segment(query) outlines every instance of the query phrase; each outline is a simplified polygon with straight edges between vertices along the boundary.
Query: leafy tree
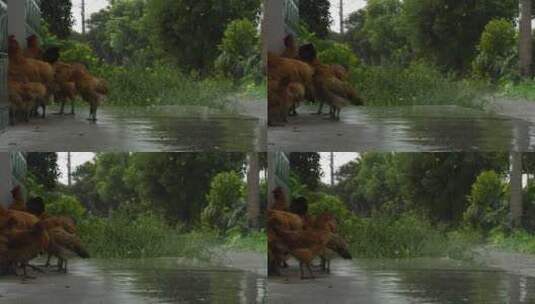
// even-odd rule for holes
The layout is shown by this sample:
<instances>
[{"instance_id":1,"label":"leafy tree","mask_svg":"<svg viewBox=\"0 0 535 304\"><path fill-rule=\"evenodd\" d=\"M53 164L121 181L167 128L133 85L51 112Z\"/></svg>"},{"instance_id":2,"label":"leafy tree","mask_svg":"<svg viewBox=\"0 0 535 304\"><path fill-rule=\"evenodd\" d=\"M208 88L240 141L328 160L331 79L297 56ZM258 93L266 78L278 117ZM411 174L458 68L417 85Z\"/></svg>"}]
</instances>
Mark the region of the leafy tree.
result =
<instances>
[{"instance_id":1,"label":"leafy tree","mask_svg":"<svg viewBox=\"0 0 535 304\"><path fill-rule=\"evenodd\" d=\"M125 174L124 181L133 188L139 202L147 202L155 210L162 212L166 219L173 223L178 221L191 225L198 223L200 219L200 214L207 204L205 195L208 191L213 177L219 173L229 171L234 171L243 174L245 159L245 154L239 153L136 153L131 156L129 169Z\"/></svg>"},{"instance_id":2,"label":"leafy tree","mask_svg":"<svg viewBox=\"0 0 535 304\"><path fill-rule=\"evenodd\" d=\"M72 14L72 4L71 0L47 0L45 1L41 1L41 7L42 17L49 26L49 30L59 38L64 39L68 37L71 32L71 28L74 22Z\"/></svg>"},{"instance_id":3,"label":"leafy tree","mask_svg":"<svg viewBox=\"0 0 535 304\"><path fill-rule=\"evenodd\" d=\"M503 19L512 21L516 18L518 10L518 1L508 0L462 1L438 0L434 1L424 0L404 0L403 9L408 31L412 44L421 55L433 60L440 65L453 68L459 71L466 71L476 54L476 46L486 25L493 19Z\"/></svg>"},{"instance_id":4,"label":"leafy tree","mask_svg":"<svg viewBox=\"0 0 535 304\"><path fill-rule=\"evenodd\" d=\"M471 189L470 194L468 197L469 205L463 216L464 221L474 227L483 229L487 231L504 224L508 213L507 202L505 196L506 190L506 186L501 177L495 171L483 171L477 178Z\"/></svg>"},{"instance_id":5,"label":"leafy tree","mask_svg":"<svg viewBox=\"0 0 535 304\"><path fill-rule=\"evenodd\" d=\"M43 186L45 190L54 190L57 184L57 179L60 174L57 162L58 158L57 153L53 152L42 153L40 152L31 152L26 154L26 158L28 170L32 175L35 179L35 182Z\"/></svg>"},{"instance_id":6,"label":"leafy tree","mask_svg":"<svg viewBox=\"0 0 535 304\"><path fill-rule=\"evenodd\" d=\"M343 66L347 68L354 68L358 66L359 62L358 58L356 56L352 51L348 45L341 43L333 43L332 46L318 53L320 59L323 63L330 64L338 64Z\"/></svg>"},{"instance_id":7,"label":"leafy tree","mask_svg":"<svg viewBox=\"0 0 535 304\"><path fill-rule=\"evenodd\" d=\"M96 163L91 162L87 162L76 168L72 175L73 181L70 191L84 206L89 211L93 213L104 215L106 214L110 207L102 200L98 193L96 185L96 170L97 166Z\"/></svg>"},{"instance_id":8,"label":"leafy tree","mask_svg":"<svg viewBox=\"0 0 535 304\"><path fill-rule=\"evenodd\" d=\"M319 37L324 38L329 34L329 28L332 22L332 19L330 13L330 0L299 0L299 10L300 20L304 22L307 26L309 30L317 34Z\"/></svg>"},{"instance_id":9,"label":"leafy tree","mask_svg":"<svg viewBox=\"0 0 535 304\"><path fill-rule=\"evenodd\" d=\"M301 153L290 153L289 159L291 171L298 177L299 181L306 185L308 189L313 191L317 189L320 183L320 179L323 174L320 163L320 154L316 152L305 152Z\"/></svg>"},{"instance_id":10,"label":"leafy tree","mask_svg":"<svg viewBox=\"0 0 535 304\"><path fill-rule=\"evenodd\" d=\"M497 19L489 22L486 26L478 46L478 54L473 63L472 66L476 75L496 81L503 76L512 73L516 73L517 52L516 49L516 31L512 22L502 19Z\"/></svg>"},{"instance_id":11,"label":"leafy tree","mask_svg":"<svg viewBox=\"0 0 535 304\"><path fill-rule=\"evenodd\" d=\"M236 226L241 220L242 224L245 213L246 205L244 201L245 185L241 177L238 173L232 171L217 174L213 179L210 185L210 189L206 197L208 204L202 212L201 219L203 225L223 233L229 229Z\"/></svg>"},{"instance_id":12,"label":"leafy tree","mask_svg":"<svg viewBox=\"0 0 535 304\"><path fill-rule=\"evenodd\" d=\"M480 173L486 170L493 170L497 172L504 172L508 166L507 155L502 153L410 153L399 155L401 178L402 189L404 198L413 203L415 207L426 210L429 216L437 220L458 223L462 220L462 216L468 205L467 196L470 192L471 186L476 180Z\"/></svg>"},{"instance_id":13,"label":"leafy tree","mask_svg":"<svg viewBox=\"0 0 535 304\"><path fill-rule=\"evenodd\" d=\"M482 171L491 170L498 172L506 172L508 164L507 155L502 153L400 153L396 154L372 153L363 153L357 161L353 162L342 168L339 174L339 185L334 189L347 202L353 212L363 215L370 215L376 210L389 214L398 214L404 211L412 211L423 212L433 219L450 223L457 224L461 222L463 214L468 205L467 197L470 192L471 186Z\"/></svg>"},{"instance_id":14,"label":"leafy tree","mask_svg":"<svg viewBox=\"0 0 535 304\"><path fill-rule=\"evenodd\" d=\"M254 64L255 59L258 66L260 63L260 57L258 47L259 40L258 31L254 23L247 19L235 20L228 24L221 43L218 47L221 52L215 63L216 69L222 72L223 75L231 77L235 79L240 79L246 75L247 70L251 70L250 64ZM262 69L258 68L259 72Z\"/></svg>"},{"instance_id":15,"label":"leafy tree","mask_svg":"<svg viewBox=\"0 0 535 304\"><path fill-rule=\"evenodd\" d=\"M398 166L396 155L381 153L368 153L363 155L359 162L358 170L352 179L351 184L355 190L354 196L356 199L352 206L353 210L365 215L369 215L375 210L383 209L386 205L396 204L398 208L403 208L403 201L399 189L401 188L400 181L400 176L401 172Z\"/></svg>"},{"instance_id":16,"label":"leafy tree","mask_svg":"<svg viewBox=\"0 0 535 304\"><path fill-rule=\"evenodd\" d=\"M410 53L410 46L405 29L402 11L402 2L399 0L369 0L365 8L351 14L347 22L348 30L345 36L346 40L351 44L358 54L363 56L367 62L378 64L394 60L397 61L406 61Z\"/></svg>"},{"instance_id":17,"label":"leafy tree","mask_svg":"<svg viewBox=\"0 0 535 304\"><path fill-rule=\"evenodd\" d=\"M152 60L156 54L152 51L152 46L149 42L149 32L144 23L140 21L145 15L147 1L143 0L120 0L116 1L112 1L108 7L92 15L88 23L89 31L88 36L88 40L99 56L109 62L120 64L128 63L137 60Z\"/></svg>"},{"instance_id":18,"label":"leafy tree","mask_svg":"<svg viewBox=\"0 0 535 304\"><path fill-rule=\"evenodd\" d=\"M95 158L96 167L95 172L95 184L98 195L102 201L106 202L108 209L114 209L125 203L136 201L136 198L133 185L127 183L124 178L126 171L129 167L130 159L130 155L127 153L100 153Z\"/></svg>"},{"instance_id":19,"label":"leafy tree","mask_svg":"<svg viewBox=\"0 0 535 304\"><path fill-rule=\"evenodd\" d=\"M155 46L159 46L168 57L173 58L181 66L188 70L209 71L219 52L217 46L223 38L224 30L231 21L241 18L252 21L256 19L260 9L261 0L209 0L205 1L187 0L154 0L147 3L147 12L145 16L146 25L150 28L152 33L151 38Z\"/></svg>"},{"instance_id":20,"label":"leafy tree","mask_svg":"<svg viewBox=\"0 0 535 304\"><path fill-rule=\"evenodd\" d=\"M46 204L46 212L51 215L58 215L69 216L76 220L76 221L80 221L85 213L85 209L79 201L74 196L66 195L61 195L50 203Z\"/></svg>"}]
</instances>

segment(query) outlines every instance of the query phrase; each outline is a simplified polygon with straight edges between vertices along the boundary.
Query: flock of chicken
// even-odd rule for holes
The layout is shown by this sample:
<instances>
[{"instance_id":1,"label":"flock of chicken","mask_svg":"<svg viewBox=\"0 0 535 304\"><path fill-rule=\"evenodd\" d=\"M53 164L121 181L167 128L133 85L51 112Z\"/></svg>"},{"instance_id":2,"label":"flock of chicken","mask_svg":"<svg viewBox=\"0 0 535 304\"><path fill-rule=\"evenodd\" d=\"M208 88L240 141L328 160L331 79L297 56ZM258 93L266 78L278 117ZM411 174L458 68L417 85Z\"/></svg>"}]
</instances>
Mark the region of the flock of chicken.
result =
<instances>
[{"instance_id":1,"label":"flock of chicken","mask_svg":"<svg viewBox=\"0 0 535 304\"><path fill-rule=\"evenodd\" d=\"M41 254L46 253L48 257L45 267L50 266L50 259L55 256L58 260L57 267L58 271L67 272L67 261L69 257L76 255L86 259L90 256L83 247L77 233L76 225L71 218L63 216L50 216L45 213L42 200L38 198L32 199L25 203L22 196L21 190L18 186L11 191L14 201L7 210L0 203L0 274L5 273L17 274L17 268L22 267L25 279L33 277L27 275L26 267L30 267L39 272L43 272L41 269L28 263L33 259Z\"/></svg>"},{"instance_id":2,"label":"flock of chicken","mask_svg":"<svg viewBox=\"0 0 535 304\"><path fill-rule=\"evenodd\" d=\"M39 46L38 38L34 35L28 37L27 42L28 47L23 51L15 37L11 35L8 39L8 54L9 58L8 75L8 82L9 100L11 105L10 118L12 124L19 120L28 122L31 117L38 116L38 108L42 108L41 118L46 117L46 106L53 100L61 104L61 108L58 114L63 115L66 102L71 102L71 115L75 115L74 104L75 100L78 95L90 105L90 115L89 120L96 121L96 113L98 107L108 93L108 86L105 80L96 77L90 74L83 64L75 63L71 64L59 61L60 50L56 47L43 51Z\"/></svg>"},{"instance_id":3,"label":"flock of chicken","mask_svg":"<svg viewBox=\"0 0 535 304\"><path fill-rule=\"evenodd\" d=\"M350 104L359 105L363 103L356 90L348 81L348 72L343 66L335 64L323 64L317 57L317 52L313 44L305 44L298 48L293 36L289 35L285 39L286 50L280 55L268 52L268 123L273 126L286 123L288 116L297 115L296 108L303 100L318 101L320 105L317 114L321 114L324 102L330 107L330 118L334 120L340 120L340 109Z\"/></svg>"},{"instance_id":4,"label":"flock of chicken","mask_svg":"<svg viewBox=\"0 0 535 304\"><path fill-rule=\"evenodd\" d=\"M299 261L301 279L314 278L312 263L316 258L320 258L322 271L330 273L330 259L338 255L346 259L352 259L347 243L341 236L336 233L336 220L332 215L324 213L315 217L309 216L306 200L303 198L295 200L289 208L283 192L281 188L276 188L273 192L275 202L267 212L268 252L268 270L270 275L281 275L280 268L288 267L287 261L291 256ZM308 269L310 276L305 278L304 267Z\"/></svg>"}]
</instances>

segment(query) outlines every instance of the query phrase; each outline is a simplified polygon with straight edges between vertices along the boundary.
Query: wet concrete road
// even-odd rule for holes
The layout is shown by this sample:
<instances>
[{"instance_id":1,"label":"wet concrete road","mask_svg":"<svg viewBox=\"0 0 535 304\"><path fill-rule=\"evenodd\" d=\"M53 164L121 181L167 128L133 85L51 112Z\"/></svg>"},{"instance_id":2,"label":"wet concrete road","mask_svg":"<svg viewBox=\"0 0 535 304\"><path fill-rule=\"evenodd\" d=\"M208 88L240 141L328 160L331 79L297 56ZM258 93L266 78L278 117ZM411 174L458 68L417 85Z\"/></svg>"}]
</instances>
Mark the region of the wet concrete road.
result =
<instances>
[{"instance_id":1,"label":"wet concrete road","mask_svg":"<svg viewBox=\"0 0 535 304\"><path fill-rule=\"evenodd\" d=\"M300 280L298 276L298 266L294 264L290 270L289 278L270 278L268 282L269 304L291 303L346 304L364 303L369 304L460 304L464 303L477 304L535 304L535 272L530 275L504 271L497 268L473 265L447 259L429 258L420 259L396 260L376 259L372 260L360 259L351 261L343 260L336 260L331 263L331 275L321 274L316 280Z\"/></svg>"},{"instance_id":2,"label":"wet concrete road","mask_svg":"<svg viewBox=\"0 0 535 304\"><path fill-rule=\"evenodd\" d=\"M298 109L299 116L291 119L285 127L269 127L268 132L268 150L301 151L395 151L399 152L460 151L495 151L500 150L535 151L535 123L516 117L495 114L490 112L455 106L416 106L394 107L348 107L342 110L341 120L336 122L328 120L328 116L310 115L317 110L316 105L302 106Z\"/></svg>"},{"instance_id":3,"label":"wet concrete road","mask_svg":"<svg viewBox=\"0 0 535 304\"><path fill-rule=\"evenodd\" d=\"M89 304L98 303L109 304L168 303L210 303L235 304L266 303L266 288L265 265L263 256L242 253L239 258L243 263L232 260L241 268L205 264L188 260L173 258L134 260L74 260L69 263L70 269L68 274L51 273L35 274L36 279L22 282L19 277L0 278L0 303L13 304L51 304L64 303ZM252 264L261 266L264 270L251 268Z\"/></svg>"},{"instance_id":4,"label":"wet concrete road","mask_svg":"<svg viewBox=\"0 0 535 304\"><path fill-rule=\"evenodd\" d=\"M261 107L266 103L255 102L239 109L243 111L209 109L204 107L180 106L172 106L141 108L130 107L126 108L102 107L99 111L97 124L87 121L88 112L87 108L79 108L76 117L49 115L45 120L35 119L28 124L20 124L8 128L6 132L0 135L0 151L22 150L27 151L138 151L142 152L165 151L212 151L216 150L233 151L265 151L266 141L266 119ZM51 107L50 113L57 110Z\"/></svg>"}]
</instances>

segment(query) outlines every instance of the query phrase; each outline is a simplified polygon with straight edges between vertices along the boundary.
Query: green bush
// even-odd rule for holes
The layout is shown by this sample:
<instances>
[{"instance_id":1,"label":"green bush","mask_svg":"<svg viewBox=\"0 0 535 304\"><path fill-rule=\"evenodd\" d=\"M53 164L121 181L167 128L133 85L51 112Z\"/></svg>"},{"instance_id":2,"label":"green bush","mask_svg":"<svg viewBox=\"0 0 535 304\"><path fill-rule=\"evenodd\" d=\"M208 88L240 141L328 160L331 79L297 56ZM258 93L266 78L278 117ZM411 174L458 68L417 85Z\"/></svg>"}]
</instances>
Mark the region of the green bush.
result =
<instances>
[{"instance_id":1,"label":"green bush","mask_svg":"<svg viewBox=\"0 0 535 304\"><path fill-rule=\"evenodd\" d=\"M112 105L129 106L185 105L195 105L222 108L227 104L227 97L237 91L232 82L226 79L215 78L211 78L200 80L183 74L175 68L168 65L161 64L157 64L153 67L130 66L120 67L108 65L104 65L96 71L97 75L107 80L110 87L110 92L107 102Z\"/></svg>"},{"instance_id":2,"label":"green bush","mask_svg":"<svg viewBox=\"0 0 535 304\"><path fill-rule=\"evenodd\" d=\"M318 56L322 63L331 64L338 64L350 69L356 68L360 62L357 57L348 45L340 43L333 43L331 46L319 52Z\"/></svg>"},{"instance_id":3,"label":"green bush","mask_svg":"<svg viewBox=\"0 0 535 304\"><path fill-rule=\"evenodd\" d=\"M223 172L216 175L212 180L209 192L206 196L208 205L202 212L201 217L201 221L204 226L224 234L229 229L236 226L241 222L243 223L243 219L246 205L244 201L245 186L241 176L232 170L231 172Z\"/></svg>"},{"instance_id":4,"label":"green bush","mask_svg":"<svg viewBox=\"0 0 535 304\"><path fill-rule=\"evenodd\" d=\"M516 43L516 31L513 24L509 21L504 19L499 19L495 20L491 20L486 26L482 34L478 47L478 54L472 64L472 68L475 75L495 82L502 77L507 76L512 77L517 76L517 69L516 64L518 60Z\"/></svg>"},{"instance_id":5,"label":"green bush","mask_svg":"<svg viewBox=\"0 0 535 304\"><path fill-rule=\"evenodd\" d=\"M475 228L482 229L488 231L493 228L498 227L507 223L508 207L507 201L505 197L506 191L506 186L499 175L493 171L483 171L477 178L472 186L470 194L468 197L469 206L463 215L463 220L469 225Z\"/></svg>"},{"instance_id":6,"label":"green bush","mask_svg":"<svg viewBox=\"0 0 535 304\"><path fill-rule=\"evenodd\" d=\"M215 62L215 68L224 75L236 79L240 79L249 74L254 73L255 68L260 70L259 65L261 60L257 53L259 40L258 35L258 31L254 23L247 19L235 20L228 24L221 43L218 47L221 53Z\"/></svg>"},{"instance_id":7,"label":"green bush","mask_svg":"<svg viewBox=\"0 0 535 304\"><path fill-rule=\"evenodd\" d=\"M73 196L65 195L63 194L49 202L46 203L46 212L50 215L60 215L69 216L76 220L76 221L80 221L84 215L86 211L82 204Z\"/></svg>"},{"instance_id":8,"label":"green bush","mask_svg":"<svg viewBox=\"0 0 535 304\"><path fill-rule=\"evenodd\" d=\"M79 225L79 233L83 242L92 256L100 258L139 258L177 256L196 258L206 260L211 256L210 248L218 242L214 235L195 233L183 233L179 229L168 226L162 218L150 213L134 215L120 209L107 218L103 218L91 216L83 220Z\"/></svg>"},{"instance_id":9,"label":"green bush","mask_svg":"<svg viewBox=\"0 0 535 304\"><path fill-rule=\"evenodd\" d=\"M531 101L535 101L535 82L532 80L525 80L520 82L508 81L500 81L500 94L507 97L518 98L525 99Z\"/></svg>"},{"instance_id":10,"label":"green bush","mask_svg":"<svg viewBox=\"0 0 535 304\"><path fill-rule=\"evenodd\" d=\"M88 44L78 42L70 41L65 43L61 53L61 60L65 62L72 63L82 63L91 70L95 69L99 65L99 61L94 53L92 49Z\"/></svg>"},{"instance_id":11,"label":"green bush","mask_svg":"<svg viewBox=\"0 0 535 304\"><path fill-rule=\"evenodd\" d=\"M229 231L226 237L225 245L230 248L235 249L251 251L265 253L267 248L267 235L265 231L263 231L244 233L238 229L234 229Z\"/></svg>"},{"instance_id":12,"label":"green bush","mask_svg":"<svg viewBox=\"0 0 535 304\"><path fill-rule=\"evenodd\" d=\"M364 100L366 105L379 106L422 105L448 105L477 106L474 102L476 97L480 96L480 89L479 84L456 80L453 75L445 75L435 67L425 62L414 62L406 68L394 66L371 66L352 71L351 82L354 83L357 89Z\"/></svg>"},{"instance_id":13,"label":"green bush","mask_svg":"<svg viewBox=\"0 0 535 304\"><path fill-rule=\"evenodd\" d=\"M492 244L500 248L517 252L529 254L535 254L535 235L534 235L522 230L516 231L510 234L507 234L501 230L496 229L491 232L489 239Z\"/></svg>"},{"instance_id":14,"label":"green bush","mask_svg":"<svg viewBox=\"0 0 535 304\"><path fill-rule=\"evenodd\" d=\"M405 213L397 217L381 215L377 215L370 218L354 218L352 221L352 230L354 231L350 238L351 249L356 255L368 257L393 257L402 258L424 256L439 256L445 253L448 243L444 233L433 227L428 219L412 213Z\"/></svg>"}]
</instances>

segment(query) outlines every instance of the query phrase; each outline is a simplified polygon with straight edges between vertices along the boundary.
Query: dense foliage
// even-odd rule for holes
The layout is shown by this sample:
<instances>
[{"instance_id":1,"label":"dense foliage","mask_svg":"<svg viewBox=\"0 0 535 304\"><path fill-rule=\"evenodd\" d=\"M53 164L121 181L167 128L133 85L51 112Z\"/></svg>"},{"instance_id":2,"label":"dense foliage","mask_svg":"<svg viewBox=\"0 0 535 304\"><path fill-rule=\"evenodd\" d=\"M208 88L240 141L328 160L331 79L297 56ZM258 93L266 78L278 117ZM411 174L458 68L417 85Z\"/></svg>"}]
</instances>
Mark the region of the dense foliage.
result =
<instances>
[{"instance_id":1,"label":"dense foliage","mask_svg":"<svg viewBox=\"0 0 535 304\"><path fill-rule=\"evenodd\" d=\"M68 37L71 32L71 27L74 23L74 19L72 15L72 0L47 0L45 1L41 1L41 8L42 16L44 20L49 26L49 30L58 37L63 39Z\"/></svg>"},{"instance_id":2,"label":"dense foliage","mask_svg":"<svg viewBox=\"0 0 535 304\"><path fill-rule=\"evenodd\" d=\"M289 157L290 165L292 168L293 172L306 187L311 190L315 190L319 187L320 179L323 174L320 162L321 158L319 153L315 152L307 152L303 153L290 153Z\"/></svg>"},{"instance_id":3,"label":"dense foliage","mask_svg":"<svg viewBox=\"0 0 535 304\"><path fill-rule=\"evenodd\" d=\"M511 229L508 178L511 169L509 155L502 153L362 153L354 160L339 168L337 175L337 182L333 188L323 185L315 191L308 190L296 176L291 180L290 187L308 199L310 213L314 215L326 212L334 215L338 222L338 231L349 240L353 251L356 255L376 257L403 257L448 255L455 258L472 258L471 248L485 243L522 252L533 252L535 209L533 202L535 190L531 178L523 190L524 194L522 228ZM528 154L524 156L525 163L522 170L525 176L533 176L533 156Z\"/></svg>"},{"instance_id":4,"label":"dense foliage","mask_svg":"<svg viewBox=\"0 0 535 304\"><path fill-rule=\"evenodd\" d=\"M31 152L26 155L27 168L30 174L35 178L35 182L41 185L48 190L53 190L56 186L58 178L60 174L58 166L58 158L56 152L40 153Z\"/></svg>"},{"instance_id":5,"label":"dense foliage","mask_svg":"<svg viewBox=\"0 0 535 304\"><path fill-rule=\"evenodd\" d=\"M319 37L326 37L329 32L329 28L332 22L330 11L330 7L331 5L329 0L298 0L299 6L299 16L301 21L312 31L318 34Z\"/></svg>"}]
</instances>

